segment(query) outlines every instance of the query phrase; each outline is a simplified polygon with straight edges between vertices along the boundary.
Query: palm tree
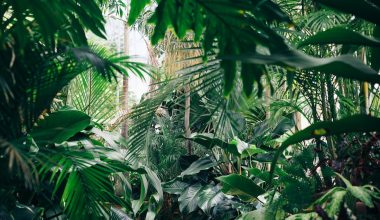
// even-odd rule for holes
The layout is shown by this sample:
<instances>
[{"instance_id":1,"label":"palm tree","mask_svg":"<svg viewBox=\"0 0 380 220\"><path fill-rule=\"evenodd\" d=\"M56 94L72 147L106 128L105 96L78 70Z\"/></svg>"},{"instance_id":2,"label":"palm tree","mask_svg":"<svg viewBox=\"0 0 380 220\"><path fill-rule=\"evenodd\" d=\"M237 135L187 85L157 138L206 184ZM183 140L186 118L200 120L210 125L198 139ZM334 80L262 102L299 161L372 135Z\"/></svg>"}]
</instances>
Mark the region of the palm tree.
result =
<instances>
[{"instance_id":1,"label":"palm tree","mask_svg":"<svg viewBox=\"0 0 380 220\"><path fill-rule=\"evenodd\" d=\"M275 1L240 1L236 2L224 1L158 1L157 7L150 19L155 25L151 40L154 44L165 38L168 30L175 34L181 39L185 39L187 31L193 31L196 40L202 47L189 47L188 49L199 49L203 52L202 56L190 56L184 60L204 59L205 63L201 62L179 71L180 78L162 83L158 94L136 107L131 114L132 119L130 151L144 157L142 151L147 144L144 129L152 124L155 109L162 104L171 91L178 90L178 81L194 79L190 90L192 94L201 93L202 103L207 110L204 115L210 115L203 130L211 131L215 137L192 138L200 143L206 142L208 147L218 145L213 143L228 143L238 130L231 129L237 120L232 120L226 124L228 117L222 117L223 113L233 119L228 111L242 110L239 105L247 105L242 99L242 90L248 97L254 92L260 97L266 86L277 92L287 85L282 97L289 97L290 101L280 100L276 103L270 103L269 121L258 116L261 111L251 107L259 102L248 102L247 118L255 120L251 125L255 132L260 133L259 138L265 137L268 130L273 126L266 126L276 112L277 108L292 109L302 113L312 125L279 142L273 141L274 133L268 135L268 139L261 142L272 151L271 167L258 163L258 168L264 168L254 180L267 182L262 186L271 187L275 183L273 196L268 205L268 209L276 208L285 200L293 199L291 191L283 190L283 200L273 200L278 186L288 188L317 184L309 188L310 192L322 193L322 189L340 190L332 186L342 179L349 189L350 183L338 176L331 176L329 161L340 161L338 154L342 156L346 149L341 146L343 133L378 131L378 118L362 115L347 117L360 112L354 107L360 99L367 100L366 83L359 86L358 80L374 84L379 82L378 69L374 70L361 59L357 59L362 52L348 44L374 46L373 42L364 41L368 36L359 35L349 29L355 30L362 23L358 17L374 23L368 28L373 31L373 24L377 24L379 20L363 11L379 11L377 4L372 1L360 1L360 10L355 10L354 2L344 3L333 3L326 1ZM310 178L304 178L298 175L304 172L294 167L302 163L302 158L310 158L311 147L316 153L308 163L313 160L320 161L315 166L323 171ZM281 173L277 173L276 168L282 168L300 182L292 184L285 181L278 185L274 182L282 178ZM284 164L276 165L287 148L291 153L286 155L293 161L289 168ZM231 189L232 179L224 189L232 194L237 191L242 192L241 184L245 181L236 181L236 188ZM130 11L140 12L149 1L136 3L136 7ZM356 15L354 17L327 9L323 5ZM317 201L324 204L331 193ZM311 145L299 143L309 139L314 140ZM230 157L235 163L239 166L241 159ZM304 216L314 217L322 213L312 213ZM339 29L334 26L345 24L347 28ZM290 12L293 22L282 10ZM284 206L281 211L294 212ZM353 98L341 95L351 93ZM347 51L357 51L347 56ZM130 22L136 19L137 15L131 17ZM199 117L195 117L193 123L198 122ZM349 40L341 35L350 35ZM256 213L252 213L251 218L257 217ZM363 107L368 108L365 100ZM336 106L338 101L343 107ZM363 96L358 91L361 87ZM355 109L351 114L348 109ZM282 130L282 123L277 129ZM325 143L329 150L324 150ZM267 174L270 180L264 179ZM343 44L342 48L335 44ZM267 79L264 84L263 75ZM375 199L369 196L369 201ZM298 46L304 48L294 49ZM270 111L275 106L276 110ZM191 131L203 131L195 129Z\"/></svg>"},{"instance_id":2,"label":"palm tree","mask_svg":"<svg viewBox=\"0 0 380 220\"><path fill-rule=\"evenodd\" d=\"M138 209L132 210L129 184L127 180L123 179L126 189L124 198L115 196L112 177L122 172L131 171L155 184L161 197L158 179L149 171L132 169L124 158L116 141L107 133L102 132L100 125L95 126L88 114L65 107L58 110L51 107L57 95L71 80L80 75L83 83L88 79L98 81L96 85L91 82L90 90L94 86L98 91L106 91L104 82L116 79L116 73L126 75L133 73L138 75L146 72L145 65L132 62L125 56L103 54L104 50L88 46L85 32L89 30L100 37L104 37L104 20L98 1L54 1L50 2L40 1L3 1L0 5L0 10L3 18L1 22L0 77L1 92L0 97L1 102L0 113L1 126L0 133L0 165L3 171L0 176L7 181L1 182L1 196L6 199L1 201L0 214L6 218L19 218L23 219L56 217L64 215L70 219L101 218L112 215L112 207L117 205L132 213ZM78 103L77 107L91 114L97 119L98 112L90 111L94 93L90 93L91 98L84 103ZM139 199L143 204L146 194Z\"/></svg>"}]
</instances>

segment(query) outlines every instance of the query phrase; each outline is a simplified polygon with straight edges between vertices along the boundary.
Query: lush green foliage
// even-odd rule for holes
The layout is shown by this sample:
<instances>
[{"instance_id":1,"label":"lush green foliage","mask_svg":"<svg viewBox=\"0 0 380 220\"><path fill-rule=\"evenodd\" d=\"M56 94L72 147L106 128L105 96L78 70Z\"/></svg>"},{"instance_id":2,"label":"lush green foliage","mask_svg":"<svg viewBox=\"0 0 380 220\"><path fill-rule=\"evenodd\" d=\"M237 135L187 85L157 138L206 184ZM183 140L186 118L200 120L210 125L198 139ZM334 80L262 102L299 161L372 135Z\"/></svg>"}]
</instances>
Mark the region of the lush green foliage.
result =
<instances>
[{"instance_id":1,"label":"lush green foliage","mask_svg":"<svg viewBox=\"0 0 380 220\"><path fill-rule=\"evenodd\" d=\"M129 1L82 0L48 1L6 0L0 3L0 58L0 218L8 219L169 219L377 219L380 215L380 87L380 36L379 21L380 4L374 0L168 0L133 0ZM150 62L160 69L154 76L148 65L133 62L128 55L115 54L100 46L88 44L85 32L91 32L104 39L104 12L113 13L150 39L152 45L147 42L151 59L164 58L164 63ZM138 105L119 120L130 120L128 140L117 134L118 106L116 94L116 74L144 76L151 75L154 84Z\"/></svg>"},{"instance_id":2,"label":"lush green foliage","mask_svg":"<svg viewBox=\"0 0 380 220\"><path fill-rule=\"evenodd\" d=\"M153 172L141 165L132 168L130 163L124 159L126 154L122 151L123 140L104 131L102 125L93 123L93 119L99 120L98 114L88 111L94 118L85 113L63 105L54 98L77 76L96 76L98 81L104 83L116 78L116 73L141 75L148 72L145 65L130 61L128 57L117 55L108 55L105 50L95 46L88 47L85 31L90 31L104 38L104 20L99 4L106 2L92 1L3 1L0 5L2 18L1 25L0 47L1 65L0 64L1 104L0 119L1 123L0 138L1 191L0 215L2 219L36 219L62 217L73 219L98 219L115 216L127 216L127 212L137 215L143 205L143 201L152 197L151 204L156 204L156 211L163 197L159 179ZM140 199L136 202L131 195L137 190L132 190L131 180L124 175L128 172L142 180ZM96 87L94 91L101 92L102 87ZM119 183L119 189L115 189L115 182ZM83 106L77 105L78 109L84 111ZM82 101L77 99L75 103Z\"/></svg>"},{"instance_id":3,"label":"lush green foliage","mask_svg":"<svg viewBox=\"0 0 380 220\"><path fill-rule=\"evenodd\" d=\"M183 113L186 94L182 92L182 82L191 87L190 99L195 101L191 106L192 136L183 136L185 141L191 140L197 149L203 146L212 158L205 157L185 167L189 169L178 173L178 177L164 184L164 188L176 199L183 218L219 218L211 211L219 209L215 200L211 210L203 209L203 194L214 195L209 189L217 187L223 195L230 194L240 205L232 206L232 214L225 209L225 218L262 219L288 219L371 218L375 218L379 213L373 204L378 204L378 164L378 109L378 57L377 18L364 12L379 11L376 1L368 1L331 3L327 1L236 1L220 0L216 1L198 0L190 1L162 0L151 13L146 13L148 1L132 1L130 22L138 21L137 14L142 11L152 25L151 40L154 45L166 40L166 32L171 31L184 41L180 51L198 51L197 55L184 56L184 68L178 71L178 78L159 85L159 90L137 107L131 116L134 120L132 130L139 129L135 136L131 136L132 148L143 157L142 142L147 150L149 145L141 128L155 122L152 118L161 116L152 114L154 110L163 105L174 89L180 94L173 100ZM311 125L299 132L301 114ZM201 178L198 170L208 169L208 178ZM253 90L260 98L265 91L265 102L251 95ZM145 107L153 110L141 113ZM351 184L347 179L355 183L354 191ZM355 17L340 12L353 13ZM190 45L189 39L197 42ZM173 204L166 209L173 209ZM178 190L187 187L186 191Z\"/></svg>"}]
</instances>

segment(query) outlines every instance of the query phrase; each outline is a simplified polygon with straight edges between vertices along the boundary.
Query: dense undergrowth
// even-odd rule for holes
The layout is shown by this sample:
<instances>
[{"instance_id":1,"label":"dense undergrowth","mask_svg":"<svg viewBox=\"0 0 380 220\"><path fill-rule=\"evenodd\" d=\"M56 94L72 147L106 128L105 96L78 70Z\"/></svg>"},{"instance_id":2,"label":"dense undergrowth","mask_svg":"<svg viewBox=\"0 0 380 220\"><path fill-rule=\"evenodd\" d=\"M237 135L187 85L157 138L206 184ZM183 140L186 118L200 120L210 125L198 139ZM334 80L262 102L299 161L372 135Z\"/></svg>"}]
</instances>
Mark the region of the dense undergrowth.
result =
<instances>
[{"instance_id":1,"label":"dense undergrowth","mask_svg":"<svg viewBox=\"0 0 380 220\"><path fill-rule=\"evenodd\" d=\"M380 215L380 101L379 97L380 41L380 4L374 0L160 0L156 1L142 0L50 0L5 0L0 3L0 103L0 219L324 219L378 219ZM136 62L130 57L95 43L88 43L86 32L105 39L105 16L110 14L151 40L147 43L151 66ZM117 80L132 74L151 78L150 91L127 112L122 111L124 94L116 84ZM127 128L128 136L119 134Z\"/></svg>"}]
</instances>

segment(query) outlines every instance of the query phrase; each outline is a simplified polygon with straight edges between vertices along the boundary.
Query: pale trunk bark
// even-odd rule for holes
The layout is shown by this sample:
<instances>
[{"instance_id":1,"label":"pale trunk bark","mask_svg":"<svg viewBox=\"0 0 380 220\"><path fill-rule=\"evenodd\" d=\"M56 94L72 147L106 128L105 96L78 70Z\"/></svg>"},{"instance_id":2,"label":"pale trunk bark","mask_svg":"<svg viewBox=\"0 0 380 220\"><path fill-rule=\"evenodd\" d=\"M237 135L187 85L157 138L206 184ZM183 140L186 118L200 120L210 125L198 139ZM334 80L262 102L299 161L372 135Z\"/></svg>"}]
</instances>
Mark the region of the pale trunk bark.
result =
<instances>
[{"instance_id":1,"label":"pale trunk bark","mask_svg":"<svg viewBox=\"0 0 380 220\"><path fill-rule=\"evenodd\" d=\"M361 90L361 113L364 114L369 114L369 86L368 82L363 82L360 84ZM361 58L364 64L367 64L366 56L366 52L365 48L362 48Z\"/></svg>"},{"instance_id":2,"label":"pale trunk bark","mask_svg":"<svg viewBox=\"0 0 380 220\"><path fill-rule=\"evenodd\" d=\"M143 38L148 50L149 57L148 61L150 65L156 68L160 67L159 66L159 63L153 48L149 41L145 40L145 38ZM156 78L152 77L150 79L148 90L148 98L152 97L156 92L157 87L155 84L155 83L160 81L160 79L159 75L155 75Z\"/></svg>"},{"instance_id":3,"label":"pale trunk bark","mask_svg":"<svg viewBox=\"0 0 380 220\"><path fill-rule=\"evenodd\" d=\"M188 84L186 85L185 86L185 119L184 117L185 134L186 138L190 138L191 134L190 125L190 89L190 85ZM190 155L192 154L192 150L191 143L189 140L186 140L185 144L188 151L189 156Z\"/></svg>"},{"instance_id":4,"label":"pale trunk bark","mask_svg":"<svg viewBox=\"0 0 380 220\"><path fill-rule=\"evenodd\" d=\"M128 101L128 77L124 75L123 78L122 92L121 101L121 108L125 115L126 114L129 112ZM129 28L127 23L125 21L124 28L124 55L128 55L129 53ZM121 126L121 134L124 138L128 138L128 119L124 121Z\"/></svg>"},{"instance_id":5,"label":"pale trunk bark","mask_svg":"<svg viewBox=\"0 0 380 220\"><path fill-rule=\"evenodd\" d=\"M119 98L120 104L120 108L122 112L122 114L128 114L129 110L128 103L128 86L129 82L128 80L128 76L124 75L123 74L122 81L122 92L120 97ZM129 55L129 28L127 22L124 22L124 42L123 55ZM115 195L119 196L119 197L123 196L123 184L121 179L119 176L115 176ZM121 136L125 138L126 140L128 137L128 118L127 116L121 124ZM130 175L128 173L124 173L125 177L126 176Z\"/></svg>"},{"instance_id":6,"label":"pale trunk bark","mask_svg":"<svg viewBox=\"0 0 380 220\"><path fill-rule=\"evenodd\" d=\"M300 112L295 112L295 118L294 116L295 122L296 127L295 125L296 132L297 131L303 130L302 129L302 116Z\"/></svg>"}]
</instances>

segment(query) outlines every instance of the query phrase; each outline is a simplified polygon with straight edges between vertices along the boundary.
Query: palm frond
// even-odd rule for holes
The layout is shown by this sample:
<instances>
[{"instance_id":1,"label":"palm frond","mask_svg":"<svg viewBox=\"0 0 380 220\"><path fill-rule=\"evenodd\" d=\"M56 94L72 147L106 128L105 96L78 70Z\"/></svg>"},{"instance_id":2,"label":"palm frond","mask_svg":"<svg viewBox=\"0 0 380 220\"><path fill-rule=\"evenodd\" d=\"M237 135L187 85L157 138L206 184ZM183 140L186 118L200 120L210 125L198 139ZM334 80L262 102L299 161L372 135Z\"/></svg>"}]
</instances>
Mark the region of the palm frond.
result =
<instances>
[{"instance_id":1,"label":"palm frond","mask_svg":"<svg viewBox=\"0 0 380 220\"><path fill-rule=\"evenodd\" d=\"M64 208L65 213L72 219L97 218L110 215L112 206L117 205L127 207L131 210L131 206L128 201L115 195L113 182L111 180L111 175L129 170L133 170L129 166L125 165L123 161L119 161L110 159L106 156L112 149L101 147L94 147L88 150L80 150L78 146L72 146L68 147L63 146L53 149L48 149L40 151L37 159L41 162L41 168L39 172L43 178L48 178L55 183L53 196L62 189L61 204Z\"/></svg>"}]
</instances>

